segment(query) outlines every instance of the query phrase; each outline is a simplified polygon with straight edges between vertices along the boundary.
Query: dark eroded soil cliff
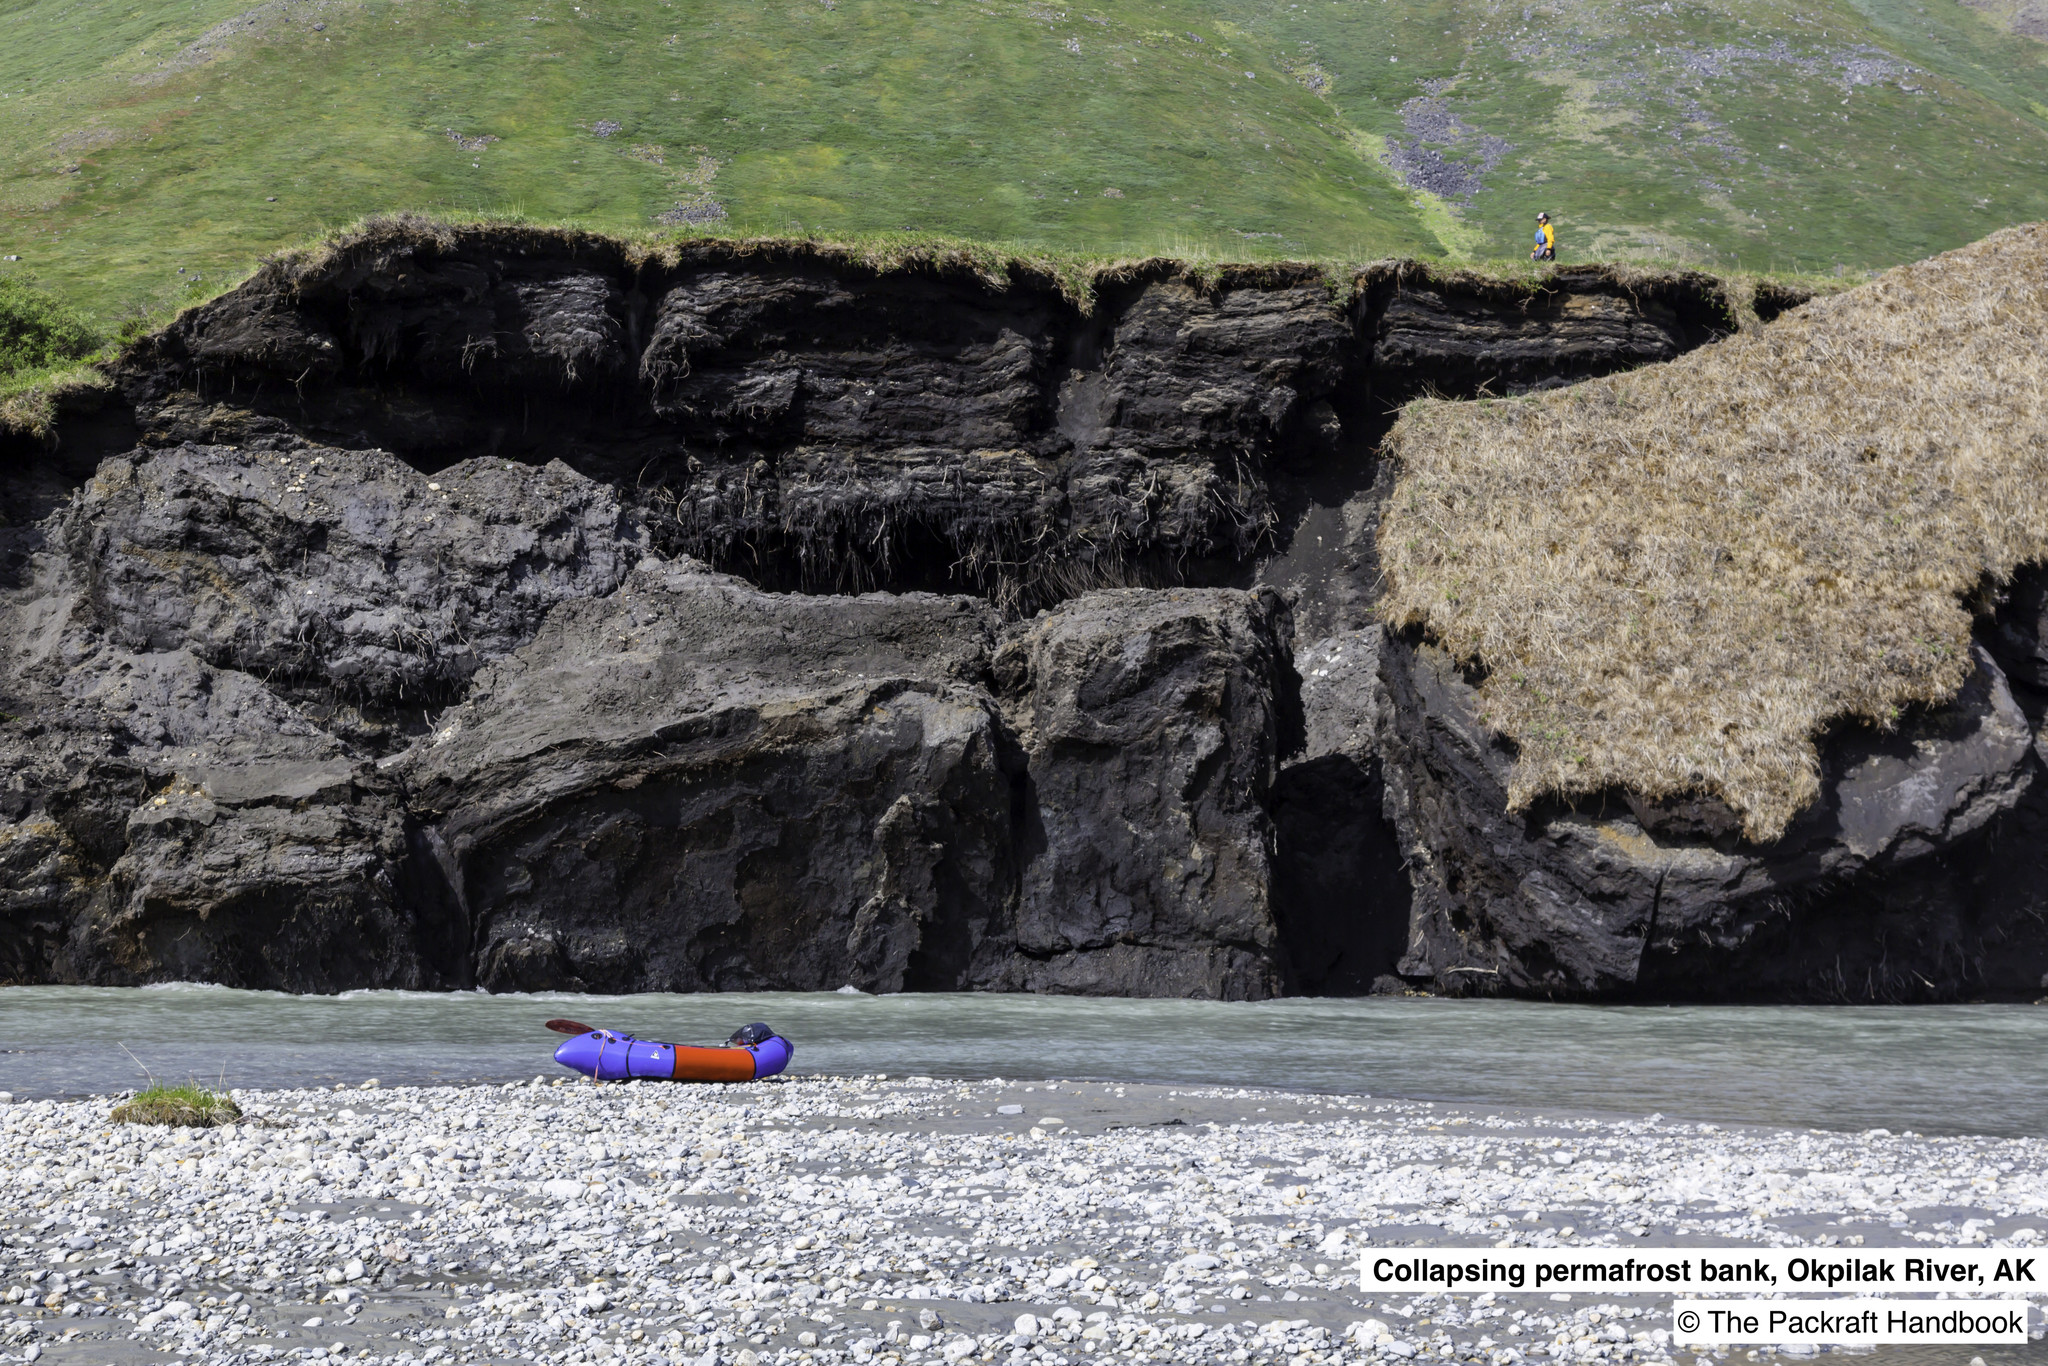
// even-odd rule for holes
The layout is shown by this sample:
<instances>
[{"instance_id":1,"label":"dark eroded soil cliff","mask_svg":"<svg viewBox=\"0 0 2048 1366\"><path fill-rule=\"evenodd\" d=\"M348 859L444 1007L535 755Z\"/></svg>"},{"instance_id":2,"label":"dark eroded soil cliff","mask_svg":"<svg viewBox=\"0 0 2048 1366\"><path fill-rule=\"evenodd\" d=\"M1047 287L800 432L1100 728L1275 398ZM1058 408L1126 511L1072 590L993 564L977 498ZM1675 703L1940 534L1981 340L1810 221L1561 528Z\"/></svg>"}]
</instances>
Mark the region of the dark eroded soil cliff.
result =
<instances>
[{"instance_id":1,"label":"dark eroded soil cliff","mask_svg":"<svg viewBox=\"0 0 2048 1366\"><path fill-rule=\"evenodd\" d=\"M1733 325L1714 280L1561 270L1538 292L1393 266L1346 282L1287 266L1198 275L1162 261L1103 276L1089 308L1025 270L1000 283L944 260L879 269L799 245L702 245L656 260L577 234L385 225L260 276L134 348L117 366L120 398L0 457L0 980L126 983L187 977L307 991L388 985L529 989L992 989L1244 997L1410 983L1563 995L1890 997L2022 991L2045 970L2037 900L2039 593L2007 610L1969 694L1910 736L1842 740L1828 809L1774 850L1742 847L1708 810L1503 812L1498 754L1438 656L1372 626L1381 433L1405 397L1539 388L1675 356Z\"/></svg>"}]
</instances>

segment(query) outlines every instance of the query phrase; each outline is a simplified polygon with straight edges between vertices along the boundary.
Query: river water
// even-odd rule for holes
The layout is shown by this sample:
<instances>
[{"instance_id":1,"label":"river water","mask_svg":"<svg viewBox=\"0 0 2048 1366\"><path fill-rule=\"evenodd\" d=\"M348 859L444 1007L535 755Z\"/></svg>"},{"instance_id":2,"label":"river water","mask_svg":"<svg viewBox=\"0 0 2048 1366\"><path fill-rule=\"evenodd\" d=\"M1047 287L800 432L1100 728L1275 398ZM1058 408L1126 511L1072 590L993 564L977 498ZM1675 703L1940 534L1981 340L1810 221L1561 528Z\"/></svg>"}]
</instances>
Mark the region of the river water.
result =
<instances>
[{"instance_id":1,"label":"river water","mask_svg":"<svg viewBox=\"0 0 2048 1366\"><path fill-rule=\"evenodd\" d=\"M357 992L322 998L182 985L139 989L28 987L0 989L0 1087L20 1097L114 1093L154 1078L256 1088L311 1084L497 1081L560 1075L543 1021L558 1015L673 1042L719 1043L739 1024L764 1019L797 1044L794 1071L1230 1084L1548 1109L1860 1130L2048 1136L2048 1009L2024 1006L1818 1007L1603 1007L1425 999L1290 999L1257 1004L985 995L743 994L604 996Z\"/></svg>"}]
</instances>

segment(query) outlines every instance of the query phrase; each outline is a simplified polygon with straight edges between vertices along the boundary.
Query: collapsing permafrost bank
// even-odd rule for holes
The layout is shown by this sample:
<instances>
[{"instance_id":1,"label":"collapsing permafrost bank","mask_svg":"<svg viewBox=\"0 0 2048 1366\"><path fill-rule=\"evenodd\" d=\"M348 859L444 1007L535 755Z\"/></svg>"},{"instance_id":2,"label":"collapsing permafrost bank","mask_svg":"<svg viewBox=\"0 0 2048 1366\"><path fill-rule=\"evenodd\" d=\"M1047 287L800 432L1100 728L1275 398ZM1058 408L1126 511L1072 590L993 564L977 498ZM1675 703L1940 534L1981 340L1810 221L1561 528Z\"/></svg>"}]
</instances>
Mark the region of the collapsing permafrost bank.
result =
<instances>
[{"instance_id":1,"label":"collapsing permafrost bank","mask_svg":"<svg viewBox=\"0 0 2048 1366\"><path fill-rule=\"evenodd\" d=\"M2048 967L2042 716L2043 359L2048 232L2024 227L1803 308L1780 290L1740 301L1712 278L1575 268L1523 285L1393 263L1336 281L1315 269L1130 263L1077 286L1030 266L926 255L882 264L811 244L695 241L651 252L577 233L399 221L281 260L123 355L108 398L6 448L0 535L0 979L121 983L181 978L275 987L978 989L1244 997L1393 987L1632 998L1924 999L2035 994Z\"/></svg>"}]
</instances>

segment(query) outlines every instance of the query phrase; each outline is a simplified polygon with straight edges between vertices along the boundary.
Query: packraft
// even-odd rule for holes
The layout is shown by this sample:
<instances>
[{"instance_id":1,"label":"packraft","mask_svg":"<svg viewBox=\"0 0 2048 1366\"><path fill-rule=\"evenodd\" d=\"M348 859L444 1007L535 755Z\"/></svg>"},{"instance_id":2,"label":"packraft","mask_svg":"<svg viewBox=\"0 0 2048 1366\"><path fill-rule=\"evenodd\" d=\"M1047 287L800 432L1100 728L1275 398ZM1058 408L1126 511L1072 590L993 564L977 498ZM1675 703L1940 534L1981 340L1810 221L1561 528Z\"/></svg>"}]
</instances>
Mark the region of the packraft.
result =
<instances>
[{"instance_id":1,"label":"packraft","mask_svg":"<svg viewBox=\"0 0 2048 1366\"><path fill-rule=\"evenodd\" d=\"M555 1061L599 1081L650 1079L703 1082L743 1082L768 1078L783 1071L793 1055L793 1045L762 1023L741 1028L724 1047L705 1047L644 1040L629 1034L577 1025L574 1021L548 1021L549 1028L574 1035L555 1049Z\"/></svg>"}]
</instances>

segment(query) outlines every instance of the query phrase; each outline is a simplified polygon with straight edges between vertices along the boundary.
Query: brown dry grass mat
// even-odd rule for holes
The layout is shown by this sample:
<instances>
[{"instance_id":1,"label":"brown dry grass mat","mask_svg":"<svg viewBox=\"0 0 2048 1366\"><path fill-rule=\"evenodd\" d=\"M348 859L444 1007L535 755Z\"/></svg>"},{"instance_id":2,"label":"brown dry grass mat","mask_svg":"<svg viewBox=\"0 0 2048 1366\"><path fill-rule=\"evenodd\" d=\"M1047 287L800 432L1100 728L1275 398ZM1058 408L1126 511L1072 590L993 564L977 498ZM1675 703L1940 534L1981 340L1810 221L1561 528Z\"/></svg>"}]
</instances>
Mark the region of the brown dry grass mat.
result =
<instances>
[{"instance_id":1,"label":"brown dry grass mat","mask_svg":"<svg viewBox=\"0 0 2048 1366\"><path fill-rule=\"evenodd\" d=\"M1741 813L1750 840L1772 840L1819 792L1815 733L1834 717L1891 725L1904 707L1949 700L1970 672L1970 594L2048 552L2048 225L2032 224L1908 267L1673 362L1527 399L1413 403L1388 439L1401 473L1381 535L1388 621L1424 628L1456 656L1488 670L1480 690L1487 722L1519 746L1510 804L1623 786L1652 797L1713 792Z\"/></svg>"}]
</instances>

